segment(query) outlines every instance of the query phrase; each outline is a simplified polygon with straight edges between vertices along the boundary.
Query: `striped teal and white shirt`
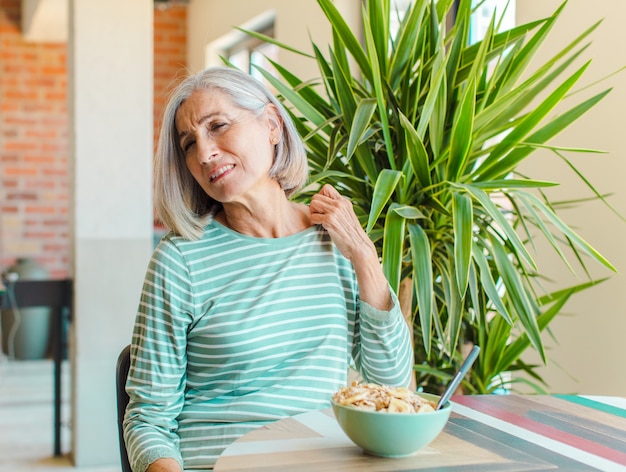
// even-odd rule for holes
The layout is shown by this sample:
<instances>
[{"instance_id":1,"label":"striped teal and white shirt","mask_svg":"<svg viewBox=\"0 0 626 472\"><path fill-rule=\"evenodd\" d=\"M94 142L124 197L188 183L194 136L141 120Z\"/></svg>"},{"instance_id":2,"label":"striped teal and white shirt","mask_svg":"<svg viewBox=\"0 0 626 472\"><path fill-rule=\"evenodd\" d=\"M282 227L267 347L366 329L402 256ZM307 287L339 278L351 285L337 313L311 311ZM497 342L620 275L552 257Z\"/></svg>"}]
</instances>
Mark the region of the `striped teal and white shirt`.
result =
<instances>
[{"instance_id":1,"label":"striped teal and white shirt","mask_svg":"<svg viewBox=\"0 0 626 472\"><path fill-rule=\"evenodd\" d=\"M144 471L151 462L162 457L171 457L184 464L184 470L210 470L221 451L241 435L268 422L306 411L328 407L331 395L346 382L348 367L353 364L365 380L390 385L408 385L412 371L413 357L408 328L404 321L396 297L391 311L380 311L359 300L357 282L351 263L340 254L321 225L284 238L268 239L244 236L212 220L200 241L190 241L168 233L157 246L147 271L132 339L131 366L127 386L130 399L125 421L125 437L133 470Z\"/></svg>"}]
</instances>

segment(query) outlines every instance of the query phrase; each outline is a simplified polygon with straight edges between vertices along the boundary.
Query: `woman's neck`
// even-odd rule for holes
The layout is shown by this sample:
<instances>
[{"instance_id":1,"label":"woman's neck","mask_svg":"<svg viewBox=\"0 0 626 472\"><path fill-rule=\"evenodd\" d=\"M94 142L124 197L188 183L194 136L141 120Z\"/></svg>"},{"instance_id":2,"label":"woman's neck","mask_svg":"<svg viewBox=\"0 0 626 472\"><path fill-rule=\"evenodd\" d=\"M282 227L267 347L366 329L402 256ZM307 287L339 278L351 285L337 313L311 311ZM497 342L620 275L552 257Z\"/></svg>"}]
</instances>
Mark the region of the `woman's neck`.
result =
<instances>
[{"instance_id":1,"label":"woman's neck","mask_svg":"<svg viewBox=\"0 0 626 472\"><path fill-rule=\"evenodd\" d=\"M257 200L253 206L236 203L227 203L223 205L223 210L215 215L215 219L225 226L239 233L250 236L262 238L276 238L288 236L302 231L311 225L308 209L305 205L295 203L288 200L283 196L275 202L261 201Z\"/></svg>"}]
</instances>

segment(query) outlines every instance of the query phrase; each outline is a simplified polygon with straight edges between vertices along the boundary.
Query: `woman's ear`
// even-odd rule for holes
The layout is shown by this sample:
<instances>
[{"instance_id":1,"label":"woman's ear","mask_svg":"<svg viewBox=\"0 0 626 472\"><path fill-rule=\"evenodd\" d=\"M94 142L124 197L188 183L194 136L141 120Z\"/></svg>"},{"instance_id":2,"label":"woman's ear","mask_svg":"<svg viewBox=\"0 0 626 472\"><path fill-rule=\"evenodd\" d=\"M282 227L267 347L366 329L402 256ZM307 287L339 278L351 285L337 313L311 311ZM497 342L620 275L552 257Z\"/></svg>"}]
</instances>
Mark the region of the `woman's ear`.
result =
<instances>
[{"instance_id":1,"label":"woman's ear","mask_svg":"<svg viewBox=\"0 0 626 472\"><path fill-rule=\"evenodd\" d=\"M274 143L274 144L278 142L282 139L283 126L283 122L279 113L275 105L271 103L265 107L265 113L268 125L270 136L270 141Z\"/></svg>"}]
</instances>

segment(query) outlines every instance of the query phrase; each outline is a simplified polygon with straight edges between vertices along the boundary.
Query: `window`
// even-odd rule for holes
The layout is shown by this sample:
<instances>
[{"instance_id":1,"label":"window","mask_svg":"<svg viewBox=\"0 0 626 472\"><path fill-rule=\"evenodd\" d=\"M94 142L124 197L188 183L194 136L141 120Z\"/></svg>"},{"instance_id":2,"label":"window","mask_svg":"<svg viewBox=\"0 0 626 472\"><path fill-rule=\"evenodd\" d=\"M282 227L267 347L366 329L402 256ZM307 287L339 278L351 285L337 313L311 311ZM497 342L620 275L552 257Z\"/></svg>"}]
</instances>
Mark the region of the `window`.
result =
<instances>
[{"instance_id":1,"label":"window","mask_svg":"<svg viewBox=\"0 0 626 472\"><path fill-rule=\"evenodd\" d=\"M278 53L278 47L274 45L253 37L248 37L234 44L229 48L224 51L224 56L234 65L240 69L248 72L259 80L263 80L263 76L258 72L257 67L260 67L265 70L271 70L272 66L268 59L269 58L276 60ZM274 29L273 24L267 28L258 32L270 37L274 37Z\"/></svg>"},{"instance_id":2,"label":"window","mask_svg":"<svg viewBox=\"0 0 626 472\"><path fill-rule=\"evenodd\" d=\"M234 30L209 44L206 49L205 62L206 66L222 64L222 58L226 59L238 68L249 73L261 81L267 86L269 85L257 69L257 67L272 73L273 68L268 59L278 60L278 47L237 30ZM273 10L259 16L242 25L242 29L253 31L269 37L274 37L275 14Z\"/></svg>"},{"instance_id":3,"label":"window","mask_svg":"<svg viewBox=\"0 0 626 472\"><path fill-rule=\"evenodd\" d=\"M470 34L470 42L473 43L482 38L491 20L493 14L496 13L496 25L500 24L500 31L508 30L515 26L515 0L472 0L472 8L475 10L471 17ZM391 22L390 26L392 35L397 31L400 19L404 17L414 0L391 0Z\"/></svg>"},{"instance_id":4,"label":"window","mask_svg":"<svg viewBox=\"0 0 626 472\"><path fill-rule=\"evenodd\" d=\"M472 0L472 8L476 9L472 15L470 27L470 42L473 43L483 38L484 34L488 27L495 12L495 26L499 27L499 31L504 31L515 27L515 0Z\"/></svg>"},{"instance_id":5,"label":"window","mask_svg":"<svg viewBox=\"0 0 626 472\"><path fill-rule=\"evenodd\" d=\"M412 1L410 0L392 0L391 3L390 30L391 37L394 37L400 26L400 22L404 17L410 8Z\"/></svg>"}]
</instances>

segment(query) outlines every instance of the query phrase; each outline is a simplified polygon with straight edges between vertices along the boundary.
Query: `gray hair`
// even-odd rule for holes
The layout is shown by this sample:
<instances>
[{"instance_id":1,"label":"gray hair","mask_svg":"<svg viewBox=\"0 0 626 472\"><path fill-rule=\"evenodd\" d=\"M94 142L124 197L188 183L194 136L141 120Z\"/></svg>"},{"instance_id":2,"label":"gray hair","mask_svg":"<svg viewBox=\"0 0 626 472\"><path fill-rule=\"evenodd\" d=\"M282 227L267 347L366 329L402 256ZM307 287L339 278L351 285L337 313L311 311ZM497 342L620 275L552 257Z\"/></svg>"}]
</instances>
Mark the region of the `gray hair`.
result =
<instances>
[{"instance_id":1,"label":"gray hair","mask_svg":"<svg viewBox=\"0 0 626 472\"><path fill-rule=\"evenodd\" d=\"M260 81L237 69L226 67L211 67L184 79L173 91L164 112L155 158L155 207L158 218L170 229L184 238L192 240L198 239L203 234L205 226L213 215L222 208L222 204L209 197L195 180L187 168L184 155L180 147L175 121L178 110L194 91L201 89L214 89L228 96L236 106L260 116L269 103L275 106L282 121L282 136L275 148L274 161L269 173L281 186L288 198L305 184L308 174L306 153L303 143L289 114L278 100Z\"/></svg>"}]
</instances>

